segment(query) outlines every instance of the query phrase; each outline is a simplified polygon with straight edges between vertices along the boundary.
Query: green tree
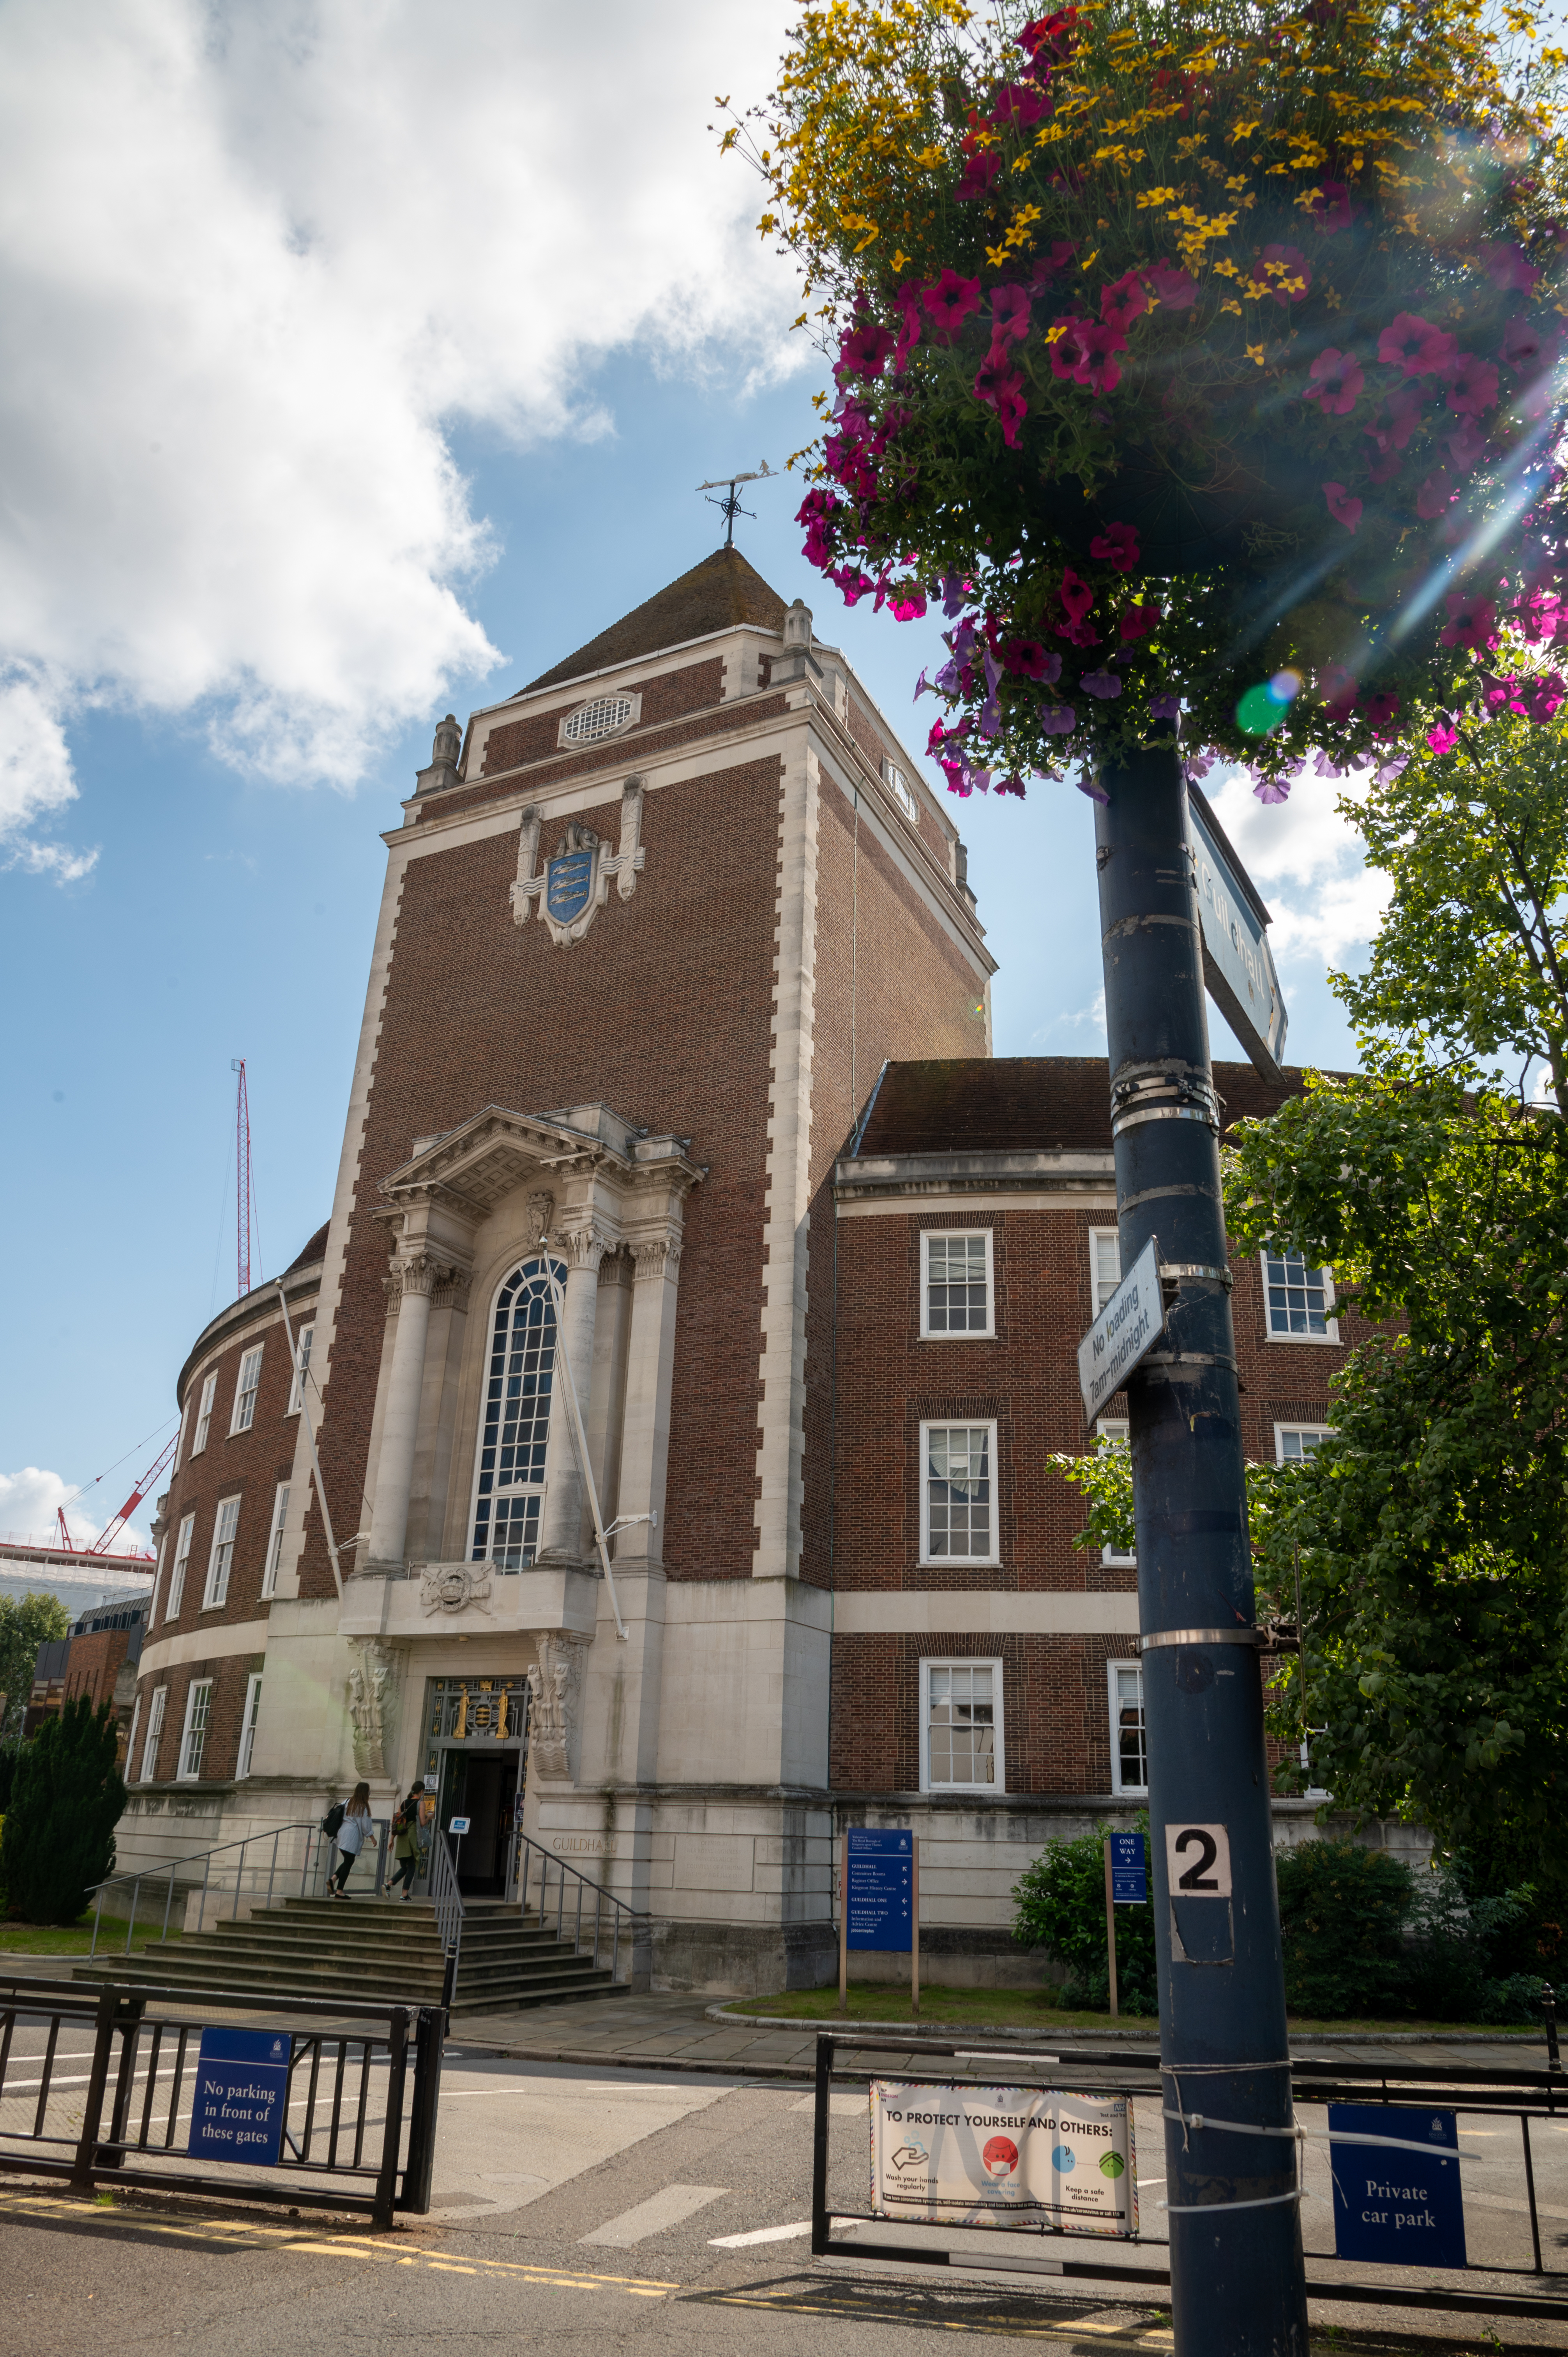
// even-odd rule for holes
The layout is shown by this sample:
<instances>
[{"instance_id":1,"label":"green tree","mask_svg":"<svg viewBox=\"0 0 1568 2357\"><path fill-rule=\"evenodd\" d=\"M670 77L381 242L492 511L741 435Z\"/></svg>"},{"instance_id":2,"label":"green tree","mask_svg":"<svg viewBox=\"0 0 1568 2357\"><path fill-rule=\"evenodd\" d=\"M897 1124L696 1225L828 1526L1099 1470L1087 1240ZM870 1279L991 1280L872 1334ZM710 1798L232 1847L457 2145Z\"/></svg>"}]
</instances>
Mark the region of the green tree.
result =
<instances>
[{"instance_id":1,"label":"green tree","mask_svg":"<svg viewBox=\"0 0 1568 2357\"><path fill-rule=\"evenodd\" d=\"M67 1608L50 1594L32 1590L19 1599L0 1598L0 1695L6 1697L0 1733L19 1728L32 1687L36 1655L40 1645L67 1636L71 1622Z\"/></svg>"},{"instance_id":2,"label":"green tree","mask_svg":"<svg viewBox=\"0 0 1568 2357\"><path fill-rule=\"evenodd\" d=\"M1441 1042L1462 1061L1490 1060L1504 1049L1549 1064L1559 1109L1568 1110L1568 727L1507 716L1459 732L1449 752L1419 751L1397 775L1381 772L1362 799L1346 798L1339 807L1362 834L1368 865L1390 877L1395 888L1363 977L1336 976L1335 988L1361 1030L1401 1038L1419 1034Z\"/></svg>"},{"instance_id":3,"label":"green tree","mask_svg":"<svg viewBox=\"0 0 1568 2357\"><path fill-rule=\"evenodd\" d=\"M73 1923L84 1910L89 1889L110 1875L115 1860L114 1828L125 1804L126 1789L115 1765L117 1737L113 1706L106 1703L95 1709L83 1695L46 1721L17 1761L10 1803L0 1837L0 1876L11 1910L27 1921L46 1924Z\"/></svg>"}]
</instances>

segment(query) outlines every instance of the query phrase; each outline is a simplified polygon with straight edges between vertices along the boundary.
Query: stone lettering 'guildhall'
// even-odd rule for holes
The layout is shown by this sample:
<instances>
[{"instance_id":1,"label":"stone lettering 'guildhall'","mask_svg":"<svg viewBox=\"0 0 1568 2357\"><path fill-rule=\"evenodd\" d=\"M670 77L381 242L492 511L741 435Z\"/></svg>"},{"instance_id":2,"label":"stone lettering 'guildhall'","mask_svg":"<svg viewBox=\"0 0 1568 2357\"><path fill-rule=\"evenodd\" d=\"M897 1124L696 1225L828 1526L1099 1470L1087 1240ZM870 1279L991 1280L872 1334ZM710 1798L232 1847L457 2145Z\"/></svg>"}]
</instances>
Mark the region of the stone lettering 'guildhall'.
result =
<instances>
[{"instance_id":1,"label":"stone lettering 'guildhall'","mask_svg":"<svg viewBox=\"0 0 1568 2357\"><path fill-rule=\"evenodd\" d=\"M502 1889L513 1823L652 1917L656 1982L757 1991L830 1978L834 1964L833 1835L846 1822L912 1824L924 1841L923 1938L950 1978L1005 1973L1010 1883L1048 1835L1140 1806L1144 1776L1134 1565L1073 1549L1081 1513L1046 1457L1094 1445L1076 1392L1076 1344L1118 1277L1106 1067L1090 1059L991 1060L988 954L953 823L846 663L730 549L722 550L505 703L446 724L394 830L331 1217L289 1269L209 1323L178 1377L182 1426L135 1704L121 1867L165 1862L260 1828L310 1821L363 1774L379 1813L418 1776L438 1778L441 1819L467 1814L462 1878L477 1893ZM1315 1446L1341 1341L1328 1275L1283 1260L1235 1270L1249 1453L1273 1458ZM1231 1118L1278 1102L1247 1067L1217 1071ZM575 1388L614 1575L602 1577L570 1401Z\"/></svg>"}]
</instances>

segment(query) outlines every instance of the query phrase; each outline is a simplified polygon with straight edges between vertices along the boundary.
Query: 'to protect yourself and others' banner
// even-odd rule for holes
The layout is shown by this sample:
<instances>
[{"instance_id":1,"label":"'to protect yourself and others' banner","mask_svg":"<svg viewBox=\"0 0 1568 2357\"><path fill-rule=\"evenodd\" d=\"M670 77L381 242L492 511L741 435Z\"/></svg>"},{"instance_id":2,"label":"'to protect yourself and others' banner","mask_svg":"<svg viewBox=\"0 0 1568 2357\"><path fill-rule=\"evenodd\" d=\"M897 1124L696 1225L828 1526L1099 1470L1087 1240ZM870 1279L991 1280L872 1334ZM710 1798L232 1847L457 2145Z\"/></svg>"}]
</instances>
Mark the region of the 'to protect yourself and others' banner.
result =
<instances>
[{"instance_id":1,"label":"'to protect yourself and others' banner","mask_svg":"<svg viewBox=\"0 0 1568 2357\"><path fill-rule=\"evenodd\" d=\"M1128 2099L1014 2088L872 2082L872 2210L879 2216L975 2226L1028 2224L1103 2235L1130 2236L1137 2232L1137 2191L1133 2125Z\"/></svg>"}]
</instances>

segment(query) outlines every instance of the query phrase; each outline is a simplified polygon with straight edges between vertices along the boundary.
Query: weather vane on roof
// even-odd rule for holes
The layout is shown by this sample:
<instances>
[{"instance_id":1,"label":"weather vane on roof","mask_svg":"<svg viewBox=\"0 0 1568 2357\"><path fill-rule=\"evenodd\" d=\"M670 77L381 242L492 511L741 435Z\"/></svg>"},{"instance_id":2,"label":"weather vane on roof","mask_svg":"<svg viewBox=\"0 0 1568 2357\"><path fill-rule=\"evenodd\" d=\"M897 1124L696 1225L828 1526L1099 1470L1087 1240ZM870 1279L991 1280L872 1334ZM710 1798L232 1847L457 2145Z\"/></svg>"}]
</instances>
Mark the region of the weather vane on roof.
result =
<instances>
[{"instance_id":1,"label":"weather vane on roof","mask_svg":"<svg viewBox=\"0 0 1568 2357\"><path fill-rule=\"evenodd\" d=\"M726 520L725 547L733 546L733 526L737 514L755 517L755 511L744 510L738 499L737 486L747 481L772 478L777 471L770 468L765 459L758 469L725 479L716 479L695 488L705 494L719 490L725 495L718 500L710 499L707 502L720 508Z\"/></svg>"}]
</instances>

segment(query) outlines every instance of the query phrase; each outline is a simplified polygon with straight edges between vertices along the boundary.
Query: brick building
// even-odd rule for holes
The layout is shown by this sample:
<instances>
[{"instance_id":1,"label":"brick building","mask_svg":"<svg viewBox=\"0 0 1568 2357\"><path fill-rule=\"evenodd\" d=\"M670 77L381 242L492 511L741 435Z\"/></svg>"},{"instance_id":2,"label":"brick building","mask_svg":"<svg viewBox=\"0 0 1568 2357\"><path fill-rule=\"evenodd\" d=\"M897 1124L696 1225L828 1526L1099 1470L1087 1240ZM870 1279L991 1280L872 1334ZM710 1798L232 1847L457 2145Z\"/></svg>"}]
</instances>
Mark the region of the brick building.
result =
<instances>
[{"instance_id":1,"label":"brick building","mask_svg":"<svg viewBox=\"0 0 1568 2357\"><path fill-rule=\"evenodd\" d=\"M35 1660L34 1677L22 1727L23 1738L30 1738L47 1717L57 1715L67 1703L84 1696L95 1710L107 1702L113 1707L118 1740L117 1759L124 1771L128 1757L128 1741L135 1709L141 1652L151 1599L149 1590L144 1588L112 1596L79 1617L65 1638L40 1645Z\"/></svg>"},{"instance_id":2,"label":"brick building","mask_svg":"<svg viewBox=\"0 0 1568 2357\"><path fill-rule=\"evenodd\" d=\"M952 819L846 663L731 550L723 550L504 703L445 724L388 845L387 877L331 1218L280 1283L238 1301L200 1335L179 1378L182 1443L162 1518L155 1620L143 1659L124 1859L151 1863L252 1829L308 1818L360 1772L381 1803L424 1772L472 1823L463 1862L474 1889L499 1887L520 1781L524 1829L654 1916L656 1978L762 1990L832 1970L832 1835L844 1813L916 1824L930 1846L924 1915L956 1969L983 1970L1005 1945L1006 1886L1047 1832L1138 1800L1134 1569L1072 1551L1073 1501L1043 1454L1088 1445L1072 1379L1077 1340L1115 1265L1105 1068L1070 1060L990 1060L988 954ZM1273 1340L1257 1268L1238 1275L1262 1449L1271 1415L1310 1446L1338 1341L1312 1272L1281 1276L1313 1331ZM614 1573L602 1577L564 1378L571 1369ZM1263 1102L1249 1071L1221 1079L1233 1108ZM309 1361L302 1387L290 1360L285 1308ZM313 1439L337 1544L336 1566L312 1469Z\"/></svg>"}]
</instances>

